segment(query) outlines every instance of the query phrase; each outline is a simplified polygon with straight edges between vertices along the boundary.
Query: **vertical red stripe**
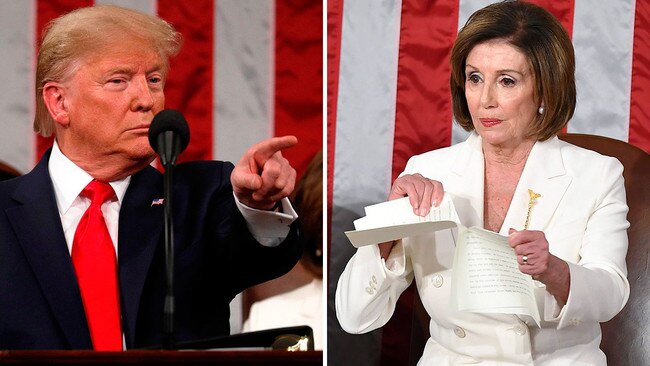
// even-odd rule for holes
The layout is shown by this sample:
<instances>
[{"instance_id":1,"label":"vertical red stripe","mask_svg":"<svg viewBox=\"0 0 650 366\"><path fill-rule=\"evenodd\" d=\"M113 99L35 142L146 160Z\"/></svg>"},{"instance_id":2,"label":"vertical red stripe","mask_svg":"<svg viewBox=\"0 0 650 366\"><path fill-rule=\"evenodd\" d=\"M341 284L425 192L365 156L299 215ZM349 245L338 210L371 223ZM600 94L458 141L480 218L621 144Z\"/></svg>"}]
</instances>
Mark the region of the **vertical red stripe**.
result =
<instances>
[{"instance_id":1,"label":"vertical red stripe","mask_svg":"<svg viewBox=\"0 0 650 366\"><path fill-rule=\"evenodd\" d=\"M81 7L91 6L95 2L92 0L38 0L36 4L36 37L37 43L35 46L35 53L38 54L38 48L40 47L43 32L48 23L53 19L68 12ZM51 147L53 142L53 137L45 138L37 135L35 140L36 154L35 153L36 162L38 162L45 151Z\"/></svg>"},{"instance_id":2,"label":"vertical red stripe","mask_svg":"<svg viewBox=\"0 0 650 366\"><path fill-rule=\"evenodd\" d=\"M637 1L634 28L633 60L632 69L631 97L629 135L628 142L650 153L650 38L650 4L645 1Z\"/></svg>"},{"instance_id":3,"label":"vertical red stripe","mask_svg":"<svg viewBox=\"0 0 650 366\"><path fill-rule=\"evenodd\" d=\"M296 135L299 141L296 147L286 150L283 154L292 164L300 177L316 152L322 148L323 107L322 103L323 67L322 2L310 0L277 0L275 4L275 95L274 108L275 136Z\"/></svg>"},{"instance_id":4,"label":"vertical red stripe","mask_svg":"<svg viewBox=\"0 0 650 366\"><path fill-rule=\"evenodd\" d=\"M458 1L404 0L402 7L398 68L397 91L393 160L392 164L393 180L402 171L409 157L422 152L451 145L451 125L452 111L449 87L450 70L449 61L451 48L457 32Z\"/></svg>"},{"instance_id":5,"label":"vertical red stripe","mask_svg":"<svg viewBox=\"0 0 650 366\"><path fill-rule=\"evenodd\" d=\"M173 0L158 0L158 15L172 24L183 36L183 46L179 55L172 59L170 67L170 73L165 86L166 108L175 109L183 113L187 120L190 128L190 143L187 149L179 156L179 161L200 160L207 160L212 159L213 153L213 62L214 0L179 1Z\"/></svg>"},{"instance_id":6,"label":"vertical red stripe","mask_svg":"<svg viewBox=\"0 0 650 366\"><path fill-rule=\"evenodd\" d=\"M327 43L328 47L327 52L327 214L327 231L330 232L331 228L331 216L333 197L333 179L335 155L336 120L338 93L340 56L340 52L342 31L342 17L344 0L329 0L327 3L327 35L328 39ZM328 245L328 251L330 248L331 241Z\"/></svg>"},{"instance_id":7,"label":"vertical red stripe","mask_svg":"<svg viewBox=\"0 0 650 366\"><path fill-rule=\"evenodd\" d=\"M449 61L452 46L457 34L458 10L458 0L437 1L431 0L403 0L402 5L398 67L397 91L392 173L393 181L404 168L408 159L415 154L451 145L452 98L449 91L450 68ZM392 365L402 364L409 359L411 326L413 316L414 286L410 286L401 296L391 319L383 329L382 350L382 364Z\"/></svg>"}]
</instances>

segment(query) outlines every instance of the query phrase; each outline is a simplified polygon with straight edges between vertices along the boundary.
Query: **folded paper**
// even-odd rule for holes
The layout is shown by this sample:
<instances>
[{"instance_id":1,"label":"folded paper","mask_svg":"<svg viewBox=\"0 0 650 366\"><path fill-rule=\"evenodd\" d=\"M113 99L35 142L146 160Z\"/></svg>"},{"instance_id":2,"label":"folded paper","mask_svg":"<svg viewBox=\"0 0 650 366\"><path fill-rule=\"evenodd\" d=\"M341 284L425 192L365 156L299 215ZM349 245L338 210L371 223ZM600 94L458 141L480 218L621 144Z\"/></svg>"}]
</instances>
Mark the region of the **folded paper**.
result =
<instances>
[{"instance_id":1,"label":"folded paper","mask_svg":"<svg viewBox=\"0 0 650 366\"><path fill-rule=\"evenodd\" d=\"M442 230L457 228L458 232L453 267L454 274L451 281L451 305L454 310L482 313L518 314L531 317L539 327L540 323L540 312L535 296L535 286L531 276L522 273L519 269L515 252L508 243L508 237L477 227L467 228L461 224L450 194L446 193L440 205L432 208L429 214L423 217L415 214L407 197L365 207L366 216L354 221L355 230L344 233L356 248L411 237Z\"/></svg>"}]
</instances>

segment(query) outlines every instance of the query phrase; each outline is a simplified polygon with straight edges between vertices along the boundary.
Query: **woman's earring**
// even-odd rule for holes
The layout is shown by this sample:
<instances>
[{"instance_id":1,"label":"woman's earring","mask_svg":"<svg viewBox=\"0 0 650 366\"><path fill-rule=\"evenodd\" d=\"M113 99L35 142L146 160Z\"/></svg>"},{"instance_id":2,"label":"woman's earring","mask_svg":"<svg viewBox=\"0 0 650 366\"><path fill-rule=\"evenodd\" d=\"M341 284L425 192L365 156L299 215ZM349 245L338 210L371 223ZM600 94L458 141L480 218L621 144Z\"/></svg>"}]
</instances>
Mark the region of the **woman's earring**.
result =
<instances>
[{"instance_id":1,"label":"woman's earring","mask_svg":"<svg viewBox=\"0 0 650 366\"><path fill-rule=\"evenodd\" d=\"M544 110L544 106L540 106L538 110L538 112L540 115L544 113L545 109Z\"/></svg>"}]
</instances>

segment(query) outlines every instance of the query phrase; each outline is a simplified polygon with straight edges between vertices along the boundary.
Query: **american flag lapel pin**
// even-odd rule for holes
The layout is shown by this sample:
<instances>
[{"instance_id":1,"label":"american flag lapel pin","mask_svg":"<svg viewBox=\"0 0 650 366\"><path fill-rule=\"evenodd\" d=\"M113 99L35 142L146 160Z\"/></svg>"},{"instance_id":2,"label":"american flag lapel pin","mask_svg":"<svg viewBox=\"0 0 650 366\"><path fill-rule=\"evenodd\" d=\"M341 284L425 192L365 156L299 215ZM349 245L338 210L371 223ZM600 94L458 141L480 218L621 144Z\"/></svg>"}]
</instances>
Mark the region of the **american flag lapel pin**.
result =
<instances>
[{"instance_id":1,"label":"american flag lapel pin","mask_svg":"<svg viewBox=\"0 0 650 366\"><path fill-rule=\"evenodd\" d=\"M151 207L153 207L155 205L160 205L164 204L164 199L162 198L156 198L158 199L153 199L152 204L151 202Z\"/></svg>"}]
</instances>

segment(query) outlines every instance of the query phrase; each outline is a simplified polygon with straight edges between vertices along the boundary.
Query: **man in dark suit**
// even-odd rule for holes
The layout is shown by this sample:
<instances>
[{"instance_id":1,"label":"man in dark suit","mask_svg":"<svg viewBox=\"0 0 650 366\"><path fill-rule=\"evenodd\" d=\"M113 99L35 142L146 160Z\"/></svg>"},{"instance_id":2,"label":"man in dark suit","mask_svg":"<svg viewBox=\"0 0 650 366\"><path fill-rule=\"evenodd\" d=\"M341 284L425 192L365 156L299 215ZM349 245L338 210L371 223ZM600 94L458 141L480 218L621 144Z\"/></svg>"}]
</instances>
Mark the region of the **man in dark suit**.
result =
<instances>
[{"instance_id":1,"label":"man in dark suit","mask_svg":"<svg viewBox=\"0 0 650 366\"><path fill-rule=\"evenodd\" d=\"M0 183L0 349L89 349L108 350L161 345L165 276L163 237L162 175L149 165L156 155L148 144L148 129L154 115L164 108L163 88L168 68L168 61L180 48L179 35L169 24L155 17L111 5L80 9L54 20L45 36L39 54L36 79L37 99L35 130L45 136L55 134L55 143L30 174ZM262 141L249 149L236 166L222 162L198 162L181 164L175 168L174 201L175 242L176 340L185 341L229 334L229 303L239 291L287 272L298 261L301 251L294 221L297 217L286 197L294 188L295 172L280 152L298 142L292 136ZM115 300L115 322L110 331L119 335L106 345L97 340L110 332L96 322L90 293L82 278L103 279L108 276L117 293L98 301L100 307ZM80 249L92 221L92 217L101 217L101 241L108 243L112 264L104 265L104 259L83 257L86 249ZM107 199L97 203L88 190L96 184L107 188ZM96 267L108 268L113 274L94 273Z\"/></svg>"}]
</instances>

